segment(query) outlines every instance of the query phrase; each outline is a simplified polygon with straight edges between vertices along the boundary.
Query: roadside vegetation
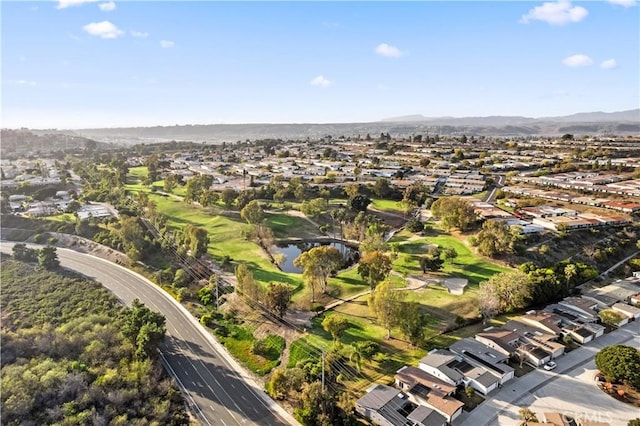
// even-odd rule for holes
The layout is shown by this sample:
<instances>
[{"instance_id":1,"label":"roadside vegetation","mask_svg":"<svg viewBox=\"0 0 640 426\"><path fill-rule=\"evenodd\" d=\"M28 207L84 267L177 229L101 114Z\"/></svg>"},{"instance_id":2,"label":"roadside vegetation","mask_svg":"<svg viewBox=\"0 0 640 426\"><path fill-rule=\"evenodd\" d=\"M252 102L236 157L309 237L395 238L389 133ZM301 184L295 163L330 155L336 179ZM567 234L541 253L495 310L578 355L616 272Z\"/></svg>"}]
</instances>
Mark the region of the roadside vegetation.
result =
<instances>
[{"instance_id":1,"label":"roadside vegetation","mask_svg":"<svg viewBox=\"0 0 640 426\"><path fill-rule=\"evenodd\" d=\"M182 396L165 373L154 349L164 334L164 319L140 304L124 309L115 297L98 283L61 272L51 272L27 263L3 258L1 264L2 315L2 424L81 424L90 423L129 424L144 422L176 425L189 423ZM135 311L144 311L150 325L141 330L131 320L142 317Z\"/></svg>"}]
</instances>

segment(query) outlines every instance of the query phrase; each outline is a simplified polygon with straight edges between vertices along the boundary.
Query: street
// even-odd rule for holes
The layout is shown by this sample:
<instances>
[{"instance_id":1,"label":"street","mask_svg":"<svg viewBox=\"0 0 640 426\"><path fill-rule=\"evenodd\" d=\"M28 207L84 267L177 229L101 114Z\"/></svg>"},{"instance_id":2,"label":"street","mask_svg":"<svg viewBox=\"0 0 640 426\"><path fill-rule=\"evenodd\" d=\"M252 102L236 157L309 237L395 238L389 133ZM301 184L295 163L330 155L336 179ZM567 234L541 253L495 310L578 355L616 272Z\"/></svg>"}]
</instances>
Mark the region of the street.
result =
<instances>
[{"instance_id":1,"label":"street","mask_svg":"<svg viewBox=\"0 0 640 426\"><path fill-rule=\"evenodd\" d=\"M537 369L519 378L512 379L503 388L492 394L479 406L470 413L465 413L453 422L457 426L515 426L520 424L518 411L522 408L529 408L538 415L540 421L544 412L554 411L566 414L570 416L606 422L613 426L626 426L629 420L640 416L640 409L618 401L598 389L592 377L596 371L594 359L599 350L607 346L618 344L640 347L640 322L633 322L617 330L602 336L590 343L556 359L558 367L552 371Z\"/></svg>"},{"instance_id":2,"label":"street","mask_svg":"<svg viewBox=\"0 0 640 426\"><path fill-rule=\"evenodd\" d=\"M161 356L167 368L178 384L193 413L206 425L279 425L298 424L287 412L270 398L226 351L193 317L187 310L161 289L137 273L103 259L65 249L58 248L57 252L62 267L71 269L99 282L127 305L137 298L151 309L164 314L166 318L167 332L164 343L160 347ZM11 254L12 243L2 242L0 251Z\"/></svg>"}]
</instances>

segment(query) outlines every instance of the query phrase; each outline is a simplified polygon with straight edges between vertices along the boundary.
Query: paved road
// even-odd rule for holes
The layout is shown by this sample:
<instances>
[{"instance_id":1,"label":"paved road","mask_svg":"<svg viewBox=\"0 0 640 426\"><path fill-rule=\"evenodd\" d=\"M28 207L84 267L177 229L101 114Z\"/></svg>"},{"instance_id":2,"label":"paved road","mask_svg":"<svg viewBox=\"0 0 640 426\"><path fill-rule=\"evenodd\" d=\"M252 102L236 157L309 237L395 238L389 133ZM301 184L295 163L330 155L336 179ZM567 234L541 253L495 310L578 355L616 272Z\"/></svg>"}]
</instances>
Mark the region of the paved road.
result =
<instances>
[{"instance_id":1,"label":"paved road","mask_svg":"<svg viewBox=\"0 0 640 426\"><path fill-rule=\"evenodd\" d=\"M558 366L554 371L549 372L542 369L535 370L522 377L512 379L500 390L491 394L481 405L469 413L465 413L453 423L459 426L516 426L520 424L518 412L520 408L529 407L541 418L542 413L552 411L564 413L571 416L606 422L613 426L625 426L630 419L640 416L640 410L618 401L600 391L593 382L595 367L594 358L598 351L607 345L622 344L636 347L640 346L640 324L636 321L601 337L555 360Z\"/></svg>"},{"instance_id":2,"label":"paved road","mask_svg":"<svg viewBox=\"0 0 640 426\"><path fill-rule=\"evenodd\" d=\"M136 297L151 309L163 313L167 321L167 336L160 349L165 364L178 383L191 409L205 425L286 425L298 423L263 392L235 361L228 354L199 324L184 308L162 290L141 276L125 268L102 259L65 249L58 248L57 252L62 266L79 272L101 283L121 300L129 305ZM2 242L1 251L10 253L13 244Z\"/></svg>"}]
</instances>

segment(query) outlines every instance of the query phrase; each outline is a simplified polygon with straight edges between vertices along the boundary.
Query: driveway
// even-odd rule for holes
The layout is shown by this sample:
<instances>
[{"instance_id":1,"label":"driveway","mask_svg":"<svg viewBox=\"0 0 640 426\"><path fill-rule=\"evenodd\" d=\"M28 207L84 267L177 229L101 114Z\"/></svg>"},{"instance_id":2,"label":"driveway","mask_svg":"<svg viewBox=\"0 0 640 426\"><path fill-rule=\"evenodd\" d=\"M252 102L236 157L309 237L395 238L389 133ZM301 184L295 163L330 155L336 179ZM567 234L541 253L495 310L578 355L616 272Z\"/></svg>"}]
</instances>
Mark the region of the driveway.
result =
<instances>
[{"instance_id":1,"label":"driveway","mask_svg":"<svg viewBox=\"0 0 640 426\"><path fill-rule=\"evenodd\" d=\"M524 407L528 407L537 414L540 421L544 412L554 411L564 413L570 416L609 423L612 426L626 426L629 420L640 416L640 409L620 402L600 391L593 382L593 376L596 371L594 359L599 350L606 346L618 344L640 347L640 322L633 322L625 326L567 354L555 360L558 366L554 371L549 372L542 369L538 369L520 378L514 378L498 391L493 393L478 407L470 413L465 413L453 422L457 426L492 426L496 425L515 426L520 424L518 410Z\"/></svg>"}]
</instances>

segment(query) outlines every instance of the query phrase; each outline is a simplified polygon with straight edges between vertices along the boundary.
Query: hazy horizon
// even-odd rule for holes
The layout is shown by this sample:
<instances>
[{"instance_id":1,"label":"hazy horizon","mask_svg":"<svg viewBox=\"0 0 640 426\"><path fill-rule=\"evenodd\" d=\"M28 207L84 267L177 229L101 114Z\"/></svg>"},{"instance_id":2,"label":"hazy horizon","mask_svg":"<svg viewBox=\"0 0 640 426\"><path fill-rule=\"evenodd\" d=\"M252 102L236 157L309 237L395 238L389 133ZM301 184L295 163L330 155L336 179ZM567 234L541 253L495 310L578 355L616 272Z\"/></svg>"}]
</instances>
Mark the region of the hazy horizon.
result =
<instances>
[{"instance_id":1,"label":"hazy horizon","mask_svg":"<svg viewBox=\"0 0 640 426\"><path fill-rule=\"evenodd\" d=\"M518 116L540 118L599 111L616 112L639 108L640 72L639 10L635 0L611 0L607 2L277 2L145 2L74 0L51 2L2 2L2 128L73 129L223 124L368 123L401 116L457 117Z\"/></svg>"}]
</instances>

